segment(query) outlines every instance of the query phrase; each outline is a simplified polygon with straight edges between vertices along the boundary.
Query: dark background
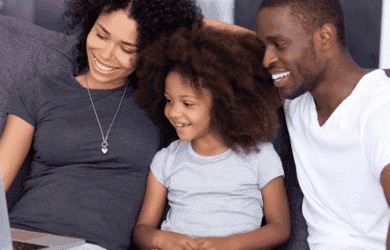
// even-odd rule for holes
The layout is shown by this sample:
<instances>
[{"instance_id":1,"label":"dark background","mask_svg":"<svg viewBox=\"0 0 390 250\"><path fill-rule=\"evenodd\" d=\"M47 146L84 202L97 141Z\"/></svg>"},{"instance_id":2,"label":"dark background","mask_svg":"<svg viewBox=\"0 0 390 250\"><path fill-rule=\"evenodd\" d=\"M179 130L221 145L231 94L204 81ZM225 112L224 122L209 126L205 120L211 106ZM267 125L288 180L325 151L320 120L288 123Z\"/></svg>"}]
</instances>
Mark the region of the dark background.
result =
<instances>
[{"instance_id":1,"label":"dark background","mask_svg":"<svg viewBox=\"0 0 390 250\"><path fill-rule=\"evenodd\" d=\"M363 68L379 68L380 31L381 25L382 0L340 0L344 11L346 31L346 38L347 46L354 60ZM48 29L71 34L76 34L78 30L69 32L66 28L70 20L62 17L62 13L67 9L72 0L0 0L3 4L0 8L0 14L5 15L12 16L22 20L28 21ZM235 0L234 19L235 24L254 30L259 6L262 0ZM217 6L218 0L214 0L215 2L213 6Z\"/></svg>"},{"instance_id":2,"label":"dark background","mask_svg":"<svg viewBox=\"0 0 390 250\"><path fill-rule=\"evenodd\" d=\"M354 60L360 67L367 68L379 68L380 30L381 26L382 0L340 0L343 9L346 29L346 41L348 49ZM255 30L258 9L261 3L261 0L235 0L234 20L235 24L253 30Z\"/></svg>"}]
</instances>

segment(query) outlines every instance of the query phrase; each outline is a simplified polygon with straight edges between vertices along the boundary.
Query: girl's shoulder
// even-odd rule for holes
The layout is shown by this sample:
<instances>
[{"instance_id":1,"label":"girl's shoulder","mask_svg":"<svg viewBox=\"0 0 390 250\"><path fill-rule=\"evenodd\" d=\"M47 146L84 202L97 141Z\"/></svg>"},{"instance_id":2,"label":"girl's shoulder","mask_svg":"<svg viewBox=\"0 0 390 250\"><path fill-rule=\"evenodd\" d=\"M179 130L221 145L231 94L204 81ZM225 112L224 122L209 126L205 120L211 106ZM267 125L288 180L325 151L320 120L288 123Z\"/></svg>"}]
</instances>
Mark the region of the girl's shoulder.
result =
<instances>
[{"instance_id":1,"label":"girl's shoulder","mask_svg":"<svg viewBox=\"0 0 390 250\"><path fill-rule=\"evenodd\" d=\"M245 161L251 163L258 166L265 162L273 162L279 164L281 161L279 156L274 148L272 143L268 142L264 142L262 143L258 143L257 147L259 150L259 152L254 152L254 151L248 154L249 155L242 154L238 155L241 156L244 160Z\"/></svg>"},{"instance_id":2,"label":"girl's shoulder","mask_svg":"<svg viewBox=\"0 0 390 250\"><path fill-rule=\"evenodd\" d=\"M186 150L187 150L190 145L190 142L188 141L177 140L173 142L167 147L162 149L158 152L158 154L163 155L175 155Z\"/></svg>"}]
</instances>

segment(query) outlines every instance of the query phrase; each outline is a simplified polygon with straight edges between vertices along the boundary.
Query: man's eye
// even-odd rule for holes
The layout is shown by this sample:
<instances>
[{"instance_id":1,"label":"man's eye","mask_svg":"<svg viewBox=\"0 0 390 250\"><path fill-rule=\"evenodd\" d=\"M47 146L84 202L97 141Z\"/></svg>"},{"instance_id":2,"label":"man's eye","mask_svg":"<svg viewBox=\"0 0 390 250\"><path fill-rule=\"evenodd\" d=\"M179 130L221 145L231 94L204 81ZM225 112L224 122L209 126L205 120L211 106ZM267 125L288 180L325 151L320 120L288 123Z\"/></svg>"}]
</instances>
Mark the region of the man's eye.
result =
<instances>
[{"instance_id":1,"label":"man's eye","mask_svg":"<svg viewBox=\"0 0 390 250\"><path fill-rule=\"evenodd\" d=\"M276 46L276 48L281 49L283 49L285 47L285 43L281 42L275 44Z\"/></svg>"}]
</instances>

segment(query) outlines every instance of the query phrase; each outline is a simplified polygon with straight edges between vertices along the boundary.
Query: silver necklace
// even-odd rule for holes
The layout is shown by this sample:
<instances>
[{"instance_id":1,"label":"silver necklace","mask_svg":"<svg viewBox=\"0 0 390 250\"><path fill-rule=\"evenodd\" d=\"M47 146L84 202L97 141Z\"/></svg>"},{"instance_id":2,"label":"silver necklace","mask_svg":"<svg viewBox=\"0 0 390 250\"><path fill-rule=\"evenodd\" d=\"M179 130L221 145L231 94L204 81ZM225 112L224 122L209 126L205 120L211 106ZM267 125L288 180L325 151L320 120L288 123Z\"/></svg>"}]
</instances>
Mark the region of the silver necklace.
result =
<instances>
[{"instance_id":1,"label":"silver necklace","mask_svg":"<svg viewBox=\"0 0 390 250\"><path fill-rule=\"evenodd\" d=\"M103 141L102 144L102 148L101 150L105 155L108 151L108 145L107 141L110 130L115 120L122 103L128 85L127 83L124 91L125 92L123 92L121 100L115 115L107 132L107 134L105 138L103 132L97 113L90 93L90 92L87 79L87 73L86 76L86 83L88 92L94 112L96 116L101 132Z\"/></svg>"}]
</instances>

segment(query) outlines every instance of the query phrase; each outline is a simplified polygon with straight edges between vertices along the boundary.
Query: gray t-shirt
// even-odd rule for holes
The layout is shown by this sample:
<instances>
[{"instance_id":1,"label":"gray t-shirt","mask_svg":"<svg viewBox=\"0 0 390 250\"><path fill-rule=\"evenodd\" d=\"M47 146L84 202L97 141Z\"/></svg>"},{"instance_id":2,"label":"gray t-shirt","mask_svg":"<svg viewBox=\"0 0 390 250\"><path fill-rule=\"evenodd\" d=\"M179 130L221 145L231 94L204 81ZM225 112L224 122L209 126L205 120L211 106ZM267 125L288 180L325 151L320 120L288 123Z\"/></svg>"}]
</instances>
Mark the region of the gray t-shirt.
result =
<instances>
[{"instance_id":1,"label":"gray t-shirt","mask_svg":"<svg viewBox=\"0 0 390 250\"><path fill-rule=\"evenodd\" d=\"M35 127L35 136L33 142L34 155L31 167L31 173L25 184L23 196L10 213L10 222L12 227L80 238L108 249L126 249L130 242L131 233L136 220L144 194L147 175L150 164L159 146L159 131L148 118L146 112L135 105L132 88L128 87L118 114L108 136L108 152L104 155L101 150L102 136L87 90L78 83L71 73L57 77L47 76L39 77L26 84L14 98L7 112L23 119ZM97 113L105 135L114 117L125 87L103 90L95 89L90 90Z\"/></svg>"},{"instance_id":2,"label":"gray t-shirt","mask_svg":"<svg viewBox=\"0 0 390 250\"><path fill-rule=\"evenodd\" d=\"M188 235L193 238L204 237L222 237L252 231L260 227L263 215L263 204L261 190L274 178L284 175L281 160L270 143L262 144L260 153L255 153L245 156L236 154L230 149L216 156L200 156L191 148L191 143L179 140L174 142L168 147L158 152L154 158L151 166L151 170L159 182L163 184L168 190L168 199L171 208L160 229Z\"/></svg>"}]
</instances>

